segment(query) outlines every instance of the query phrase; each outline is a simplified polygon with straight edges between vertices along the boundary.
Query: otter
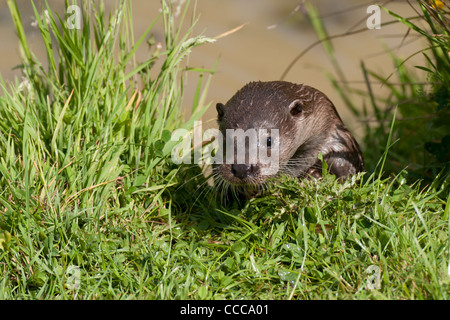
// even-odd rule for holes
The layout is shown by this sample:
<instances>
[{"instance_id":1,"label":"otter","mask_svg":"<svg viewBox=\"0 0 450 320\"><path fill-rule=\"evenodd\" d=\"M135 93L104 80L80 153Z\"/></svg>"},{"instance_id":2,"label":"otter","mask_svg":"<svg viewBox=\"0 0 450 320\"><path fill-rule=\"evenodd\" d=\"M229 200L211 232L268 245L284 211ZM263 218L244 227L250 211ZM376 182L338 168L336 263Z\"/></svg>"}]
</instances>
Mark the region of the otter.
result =
<instances>
[{"instance_id":1,"label":"otter","mask_svg":"<svg viewBox=\"0 0 450 320\"><path fill-rule=\"evenodd\" d=\"M299 178L320 178L322 174L322 164L318 157L320 153L327 164L329 172L338 178L344 180L350 175L364 171L364 161L359 145L343 123L335 107L325 94L310 86L282 81L273 81L269 82L250 82L242 88L225 104L217 103L216 108L218 116L217 120L223 140L225 146L229 129L241 129L245 132L250 129L259 130L264 129L269 133L257 142L256 149L250 150L249 142L244 146L245 161L237 162L237 150L231 156L231 161L223 161L223 163L214 165L213 171L221 184L237 186L253 186L264 185L268 179L273 178L280 172ZM266 170L268 165L258 160L253 162L249 161L250 156L257 150L263 147L267 149L268 155L276 146L278 154L278 164L271 170ZM270 133L274 129L278 129L278 139L273 139Z\"/></svg>"}]
</instances>

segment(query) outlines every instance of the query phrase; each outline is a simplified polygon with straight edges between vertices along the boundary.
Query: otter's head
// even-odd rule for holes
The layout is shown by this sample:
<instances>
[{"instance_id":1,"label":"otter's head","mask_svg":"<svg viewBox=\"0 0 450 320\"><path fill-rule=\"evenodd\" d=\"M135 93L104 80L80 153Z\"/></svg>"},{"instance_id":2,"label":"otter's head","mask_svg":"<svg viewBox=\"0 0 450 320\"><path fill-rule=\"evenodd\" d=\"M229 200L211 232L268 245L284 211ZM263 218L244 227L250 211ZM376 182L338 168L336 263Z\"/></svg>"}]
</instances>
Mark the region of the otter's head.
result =
<instances>
[{"instance_id":1,"label":"otter's head","mask_svg":"<svg viewBox=\"0 0 450 320\"><path fill-rule=\"evenodd\" d=\"M341 122L332 103L323 93L311 87L280 81L272 82L251 82L238 91L226 104L218 103L216 107L218 114L219 129L223 138L223 163L215 166L215 173L229 183L235 185L255 185L264 184L268 178L275 177L279 171L295 176L304 175L307 170L317 162L318 148L323 140L329 136L330 129L337 122Z\"/></svg>"}]
</instances>

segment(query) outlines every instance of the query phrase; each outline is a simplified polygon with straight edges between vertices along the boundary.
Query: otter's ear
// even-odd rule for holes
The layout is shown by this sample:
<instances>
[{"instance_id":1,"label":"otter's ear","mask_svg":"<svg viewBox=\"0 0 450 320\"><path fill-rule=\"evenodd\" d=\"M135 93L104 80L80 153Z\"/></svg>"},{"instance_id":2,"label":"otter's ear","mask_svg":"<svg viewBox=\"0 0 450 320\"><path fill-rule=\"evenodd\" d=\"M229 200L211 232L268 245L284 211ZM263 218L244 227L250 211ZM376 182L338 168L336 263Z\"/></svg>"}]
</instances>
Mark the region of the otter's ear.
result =
<instances>
[{"instance_id":1,"label":"otter's ear","mask_svg":"<svg viewBox=\"0 0 450 320\"><path fill-rule=\"evenodd\" d=\"M298 116L302 114L304 110L304 106L303 105L299 99L295 99L297 100L292 101L290 105L289 106L289 111L292 116Z\"/></svg>"},{"instance_id":2,"label":"otter's ear","mask_svg":"<svg viewBox=\"0 0 450 320\"><path fill-rule=\"evenodd\" d=\"M218 113L218 121L220 122L223 118L224 114L224 110L225 106L221 103L217 103L216 105L216 109Z\"/></svg>"}]
</instances>

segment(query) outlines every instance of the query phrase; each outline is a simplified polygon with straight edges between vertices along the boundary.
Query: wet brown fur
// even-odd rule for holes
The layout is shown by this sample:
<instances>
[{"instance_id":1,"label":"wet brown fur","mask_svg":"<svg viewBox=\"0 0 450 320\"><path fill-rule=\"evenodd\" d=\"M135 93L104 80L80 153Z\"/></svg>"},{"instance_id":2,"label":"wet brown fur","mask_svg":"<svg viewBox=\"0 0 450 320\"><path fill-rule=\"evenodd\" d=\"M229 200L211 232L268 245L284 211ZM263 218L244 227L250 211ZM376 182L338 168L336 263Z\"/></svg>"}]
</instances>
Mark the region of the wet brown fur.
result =
<instances>
[{"instance_id":1,"label":"wet brown fur","mask_svg":"<svg viewBox=\"0 0 450 320\"><path fill-rule=\"evenodd\" d=\"M330 173L344 179L348 176L364 170L363 157L357 142L344 125L333 104L322 92L309 86L281 81L271 82L251 82L238 91L225 105L217 103L219 129L225 137L225 129L241 129L245 130L261 128L270 129L279 129L280 143L279 159L280 163L280 171L295 177L321 177L321 164L317 157L320 151L328 165ZM214 172L227 182L233 185L257 185L264 184L268 177L259 174L259 169L247 177L239 178L233 175L230 164L221 164L214 167Z\"/></svg>"}]
</instances>

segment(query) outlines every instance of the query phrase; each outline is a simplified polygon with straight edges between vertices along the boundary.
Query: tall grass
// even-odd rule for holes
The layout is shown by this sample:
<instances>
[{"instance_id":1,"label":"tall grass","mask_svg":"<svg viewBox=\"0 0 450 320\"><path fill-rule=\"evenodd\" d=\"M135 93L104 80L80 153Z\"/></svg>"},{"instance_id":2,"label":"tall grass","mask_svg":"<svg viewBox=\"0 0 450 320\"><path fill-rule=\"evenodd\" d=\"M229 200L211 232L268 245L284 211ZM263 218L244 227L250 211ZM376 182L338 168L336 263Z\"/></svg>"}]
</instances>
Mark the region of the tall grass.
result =
<instances>
[{"instance_id":1,"label":"tall grass","mask_svg":"<svg viewBox=\"0 0 450 320\"><path fill-rule=\"evenodd\" d=\"M192 106L192 118L184 122L180 110L183 99L183 78L186 72L199 71L185 68L183 62L192 48L213 39L193 35L193 20L184 34L179 25L187 20L189 3L176 18L171 4L162 0L160 18L165 26L165 44L162 49L153 48L147 61L137 65L134 54L152 32L152 26L136 40L132 32L131 1L121 1L108 20L102 3L83 2L83 28L72 31L46 6L47 14L35 8L37 21L47 53L48 67L43 66L29 48L16 3L10 0L8 4L17 29L22 55L23 80L12 84L3 82L0 104L0 237L0 299L373 299L449 299L449 219L450 201L437 183L423 189L418 183L406 183L407 174L401 171L390 180L377 173L356 177L341 184L330 174L317 181L301 181L283 176L267 195L240 204L217 202L198 166L176 166L169 159L171 130L182 127L189 129L207 107L203 103L208 83L200 78Z\"/></svg>"},{"instance_id":2,"label":"tall grass","mask_svg":"<svg viewBox=\"0 0 450 320\"><path fill-rule=\"evenodd\" d=\"M180 109L183 102L184 59L194 47L214 40L200 36L193 36L191 26L185 34L181 34L181 27L188 11L187 5L178 20L174 18L172 4L162 0L162 11L139 39L134 42L130 1L119 1L116 10L107 18L103 2L84 1L82 8L82 26L80 30L67 28L66 17L57 17L49 5L40 12L33 3L37 23L47 54L47 69L33 54L28 44L16 2L9 0L8 4L18 34L22 56L22 83L6 84L2 81L3 94L0 100L0 182L1 186L0 199L2 210L1 229L13 237L2 259L10 271L4 273L3 284L15 289L2 292L3 297L39 297L66 296L62 275L69 265L85 265L84 271L91 277L104 277L95 270L102 269L110 257L102 255L102 246L114 245L114 231L135 218L150 220L149 216L166 215L170 210L170 202L161 196L163 190L173 182L177 169L170 166L167 161L171 148L163 148L170 139L170 130L179 127L192 128L192 121L200 116L205 109L197 97L191 122L184 123ZM147 61L137 64L133 55L152 31L157 19L163 20L165 31L165 47L161 50L153 48ZM157 60L162 60L162 67L152 79L149 73ZM85 254L92 250L98 252L88 258ZM41 288L36 292L28 290L34 286ZM125 238L139 237L130 233ZM199 82L199 96L203 84Z\"/></svg>"},{"instance_id":3,"label":"tall grass","mask_svg":"<svg viewBox=\"0 0 450 320\"><path fill-rule=\"evenodd\" d=\"M334 38L352 35L329 35L315 7L309 4L308 10L311 20L315 22L313 26L327 53L337 76L330 76L332 83L348 108L356 117L363 121L365 135L363 141L366 166L369 171L375 170L379 157L384 151L384 143L391 133L393 142L385 169L389 173L407 170L409 182L421 179L425 184L431 184L437 176L440 183L447 187L450 176L450 125L448 120L450 116L450 59L448 53L450 49L449 35L449 8L446 2L430 0L419 0L408 2L418 15L406 19L386 7L382 8L395 20L383 22L382 27L394 23L402 23L409 28L408 34L417 33L421 38L424 48L408 57L402 58L387 49L386 54L392 58L392 74L382 74L368 69L362 60L361 68L366 84L366 90L356 89L346 82L339 65L335 60L333 48L330 43ZM372 89L374 83L380 84L389 91L381 96L375 95ZM410 66L409 60L418 55L424 58L424 65ZM355 107L355 102L350 98L356 94L363 98L363 110ZM393 132L391 132L390 124L395 110L399 110ZM364 27L355 32L371 32Z\"/></svg>"}]
</instances>

